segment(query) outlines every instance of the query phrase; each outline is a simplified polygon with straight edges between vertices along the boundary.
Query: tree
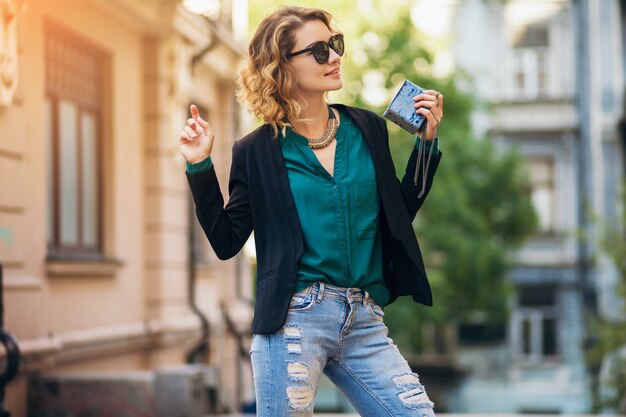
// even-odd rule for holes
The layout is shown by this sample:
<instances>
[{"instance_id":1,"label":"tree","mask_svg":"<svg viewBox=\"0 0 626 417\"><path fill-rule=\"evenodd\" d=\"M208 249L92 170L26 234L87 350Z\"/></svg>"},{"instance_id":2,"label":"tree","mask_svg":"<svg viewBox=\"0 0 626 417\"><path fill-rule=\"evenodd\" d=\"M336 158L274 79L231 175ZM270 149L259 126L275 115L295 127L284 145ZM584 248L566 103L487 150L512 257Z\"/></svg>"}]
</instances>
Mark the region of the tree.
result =
<instances>
[{"instance_id":1,"label":"tree","mask_svg":"<svg viewBox=\"0 0 626 417\"><path fill-rule=\"evenodd\" d=\"M342 62L344 88L338 92L339 101L371 109L380 115L403 80L408 79L425 88L440 91L444 94L444 120L438 134L444 155L427 201L418 214L414 225L424 252L433 293L434 307L430 308L414 303L410 297L402 297L386 308L386 322L398 346L417 353L424 349L422 325L426 322L442 325L473 317L488 322L501 323L506 319L508 290L506 272L510 263L508 255L535 231L536 220L527 191L526 177L519 155L513 151L503 154L497 153L490 141L472 138L470 121L471 113L476 104L472 96L460 91L458 81L468 81L459 73L443 78L433 77L432 67L437 40L428 39L411 21L410 2L401 0L391 1L373 1L367 2L335 2L329 10L336 17L339 28L346 36L346 54ZM401 179L414 143L413 136L389 122L390 144L397 174ZM276 2L262 0L251 5L251 27L255 28L262 15L276 7ZM312 7L325 7L324 2L311 0L297 3ZM375 13L355 13L356 7L366 7L372 5Z\"/></svg>"},{"instance_id":2,"label":"tree","mask_svg":"<svg viewBox=\"0 0 626 417\"><path fill-rule=\"evenodd\" d=\"M619 279L615 291L622 302L621 320L598 316L592 316L590 322L590 331L591 337L586 356L587 364L594 370L593 377L597 379L594 384L594 402L592 411L596 413L605 408L616 410L621 414L626 413L626 258L626 244L623 227L626 222L626 210L623 225L616 225L614 221L606 222L596 216L595 221L600 230L598 249L609 258L618 271ZM598 380L598 374L603 364L608 371L605 377L607 382L608 392L602 392L597 389L601 386ZM623 199L622 207L626 207L626 192ZM582 238L589 239L584 234Z\"/></svg>"}]
</instances>

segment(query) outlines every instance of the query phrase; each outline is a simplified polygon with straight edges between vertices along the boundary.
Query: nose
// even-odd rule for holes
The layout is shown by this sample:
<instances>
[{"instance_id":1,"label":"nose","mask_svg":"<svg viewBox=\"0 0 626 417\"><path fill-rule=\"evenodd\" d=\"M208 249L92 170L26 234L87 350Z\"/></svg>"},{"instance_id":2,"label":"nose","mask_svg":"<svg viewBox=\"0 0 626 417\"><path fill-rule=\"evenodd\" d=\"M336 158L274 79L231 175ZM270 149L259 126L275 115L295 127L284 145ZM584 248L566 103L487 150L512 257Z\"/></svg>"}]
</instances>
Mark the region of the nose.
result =
<instances>
[{"instance_id":1,"label":"nose","mask_svg":"<svg viewBox=\"0 0 626 417\"><path fill-rule=\"evenodd\" d=\"M332 48L329 48L329 56L328 63L332 63L337 61L341 58L340 57Z\"/></svg>"}]
</instances>

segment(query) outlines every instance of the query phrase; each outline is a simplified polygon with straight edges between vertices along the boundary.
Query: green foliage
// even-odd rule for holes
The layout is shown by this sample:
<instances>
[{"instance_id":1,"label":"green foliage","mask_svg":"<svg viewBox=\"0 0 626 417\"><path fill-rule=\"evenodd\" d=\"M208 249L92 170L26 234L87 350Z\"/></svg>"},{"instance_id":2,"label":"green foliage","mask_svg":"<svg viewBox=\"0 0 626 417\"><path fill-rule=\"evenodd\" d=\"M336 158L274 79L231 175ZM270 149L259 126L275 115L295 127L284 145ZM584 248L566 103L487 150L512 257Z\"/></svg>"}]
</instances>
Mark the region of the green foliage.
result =
<instances>
[{"instance_id":1,"label":"green foliage","mask_svg":"<svg viewBox=\"0 0 626 417\"><path fill-rule=\"evenodd\" d=\"M467 80L461 72L448 77L434 77L432 69L436 50L444 46L443 41L429 39L414 26L410 17L411 2L403 0L372 1L376 13L358 12L360 2L337 2L328 7L326 2L310 0L296 3L304 6L325 8L335 15L337 28L346 36L346 54L342 60L343 89L330 95L338 101L372 110L380 115L405 78L425 88L441 91L444 96L444 119L438 134L441 149L444 155L427 201L416 217L415 227L425 258L433 292L434 308L417 304L409 297L402 297L385 308L387 324L398 345L412 351L421 351L424 346L421 327L425 320L442 323L479 318L489 323L500 323L506 320L508 288L506 277L511 252L535 231L537 221L528 197L526 174L522 168L520 155L516 152L498 153L490 141L472 137L471 112L478 105L472 95L462 92L456 83ZM392 123L388 123L391 149L398 178L402 178L415 138ZM277 7L277 2L262 0L251 4L250 26L255 29L262 16ZM379 91L384 93L384 100L374 100L368 94L377 79Z\"/></svg>"},{"instance_id":2,"label":"green foliage","mask_svg":"<svg viewBox=\"0 0 626 417\"><path fill-rule=\"evenodd\" d=\"M440 253L440 263L434 266L441 269L445 282L436 281L439 301L447 311L441 315L447 319L459 320L475 312L484 311L492 318L503 321L506 317L506 305L507 283L505 277L509 264L507 257L535 227L536 222L528 196L524 191L525 181L519 156L513 152L498 156L489 141L462 140L463 138L444 136L447 153L448 158L442 164L424 211L417 225L418 235L424 240L426 253Z\"/></svg>"},{"instance_id":3,"label":"green foliage","mask_svg":"<svg viewBox=\"0 0 626 417\"><path fill-rule=\"evenodd\" d=\"M619 279L616 289L617 296L623 301L622 308L621 320L611 320L607 318L594 316L590 318L590 333L593 337L593 344L586 353L586 362L592 369L599 370L603 362L610 364L607 385L612 388L609 393L594 392L594 401L593 412L598 412L605 408L617 410L622 413L626 413L626 358L624 354L626 347L626 321L622 318L626 317L626 243L624 236L623 224L617 226L615 221L606 222L599 218L595 218L595 222L600 229L598 247L611 261L618 271ZM622 207L626 207L626 193L624 193ZM626 212L624 212L624 221L626 224Z\"/></svg>"}]
</instances>

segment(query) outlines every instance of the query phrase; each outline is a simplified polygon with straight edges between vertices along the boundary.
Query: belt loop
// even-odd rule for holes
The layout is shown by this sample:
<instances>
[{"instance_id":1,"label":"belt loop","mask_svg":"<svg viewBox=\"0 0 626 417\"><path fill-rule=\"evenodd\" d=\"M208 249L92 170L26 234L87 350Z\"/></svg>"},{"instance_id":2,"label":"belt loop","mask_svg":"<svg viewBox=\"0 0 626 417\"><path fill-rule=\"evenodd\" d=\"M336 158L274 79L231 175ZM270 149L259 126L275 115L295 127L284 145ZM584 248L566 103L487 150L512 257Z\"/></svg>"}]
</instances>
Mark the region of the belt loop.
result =
<instances>
[{"instance_id":1,"label":"belt loop","mask_svg":"<svg viewBox=\"0 0 626 417\"><path fill-rule=\"evenodd\" d=\"M366 305L366 300L369 294L367 290L364 290L364 295L362 301L362 306L365 307Z\"/></svg>"},{"instance_id":2,"label":"belt loop","mask_svg":"<svg viewBox=\"0 0 626 417\"><path fill-rule=\"evenodd\" d=\"M317 302L320 302L323 296L324 290L324 282L319 281L319 289L317 295Z\"/></svg>"}]
</instances>

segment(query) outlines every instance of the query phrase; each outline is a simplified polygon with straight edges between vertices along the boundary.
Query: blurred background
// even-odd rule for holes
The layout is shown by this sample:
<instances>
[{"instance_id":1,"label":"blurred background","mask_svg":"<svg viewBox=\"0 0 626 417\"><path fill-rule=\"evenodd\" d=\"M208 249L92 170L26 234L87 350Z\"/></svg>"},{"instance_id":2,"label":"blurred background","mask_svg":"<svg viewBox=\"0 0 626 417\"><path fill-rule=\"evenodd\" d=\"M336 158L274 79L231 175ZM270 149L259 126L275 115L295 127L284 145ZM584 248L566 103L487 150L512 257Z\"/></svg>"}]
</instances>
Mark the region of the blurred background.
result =
<instances>
[{"instance_id":1,"label":"blurred background","mask_svg":"<svg viewBox=\"0 0 626 417\"><path fill-rule=\"evenodd\" d=\"M226 197L233 142L260 124L234 98L234 73L260 20L282 4L323 7L335 16L334 26L345 34L347 52L342 59L343 89L331 93L330 99L382 113L405 79L445 94L445 117L438 134L444 158L431 192L414 225L424 253L435 302L431 309L403 296L385 309L390 335L425 386L439 414L626 414L626 245L624 237L626 6L625 0L367 0L281 2L267 0L0 0L0 342L0 415L30 416L201 416L254 412L254 390L248 354L256 272L253 237L239 255L225 262L217 259L197 222L177 141L192 102L217 132L212 159ZM355 413L347 399L324 376L317 391L315 413ZM400 179L413 145L413 136L388 122L393 157Z\"/></svg>"}]
</instances>

